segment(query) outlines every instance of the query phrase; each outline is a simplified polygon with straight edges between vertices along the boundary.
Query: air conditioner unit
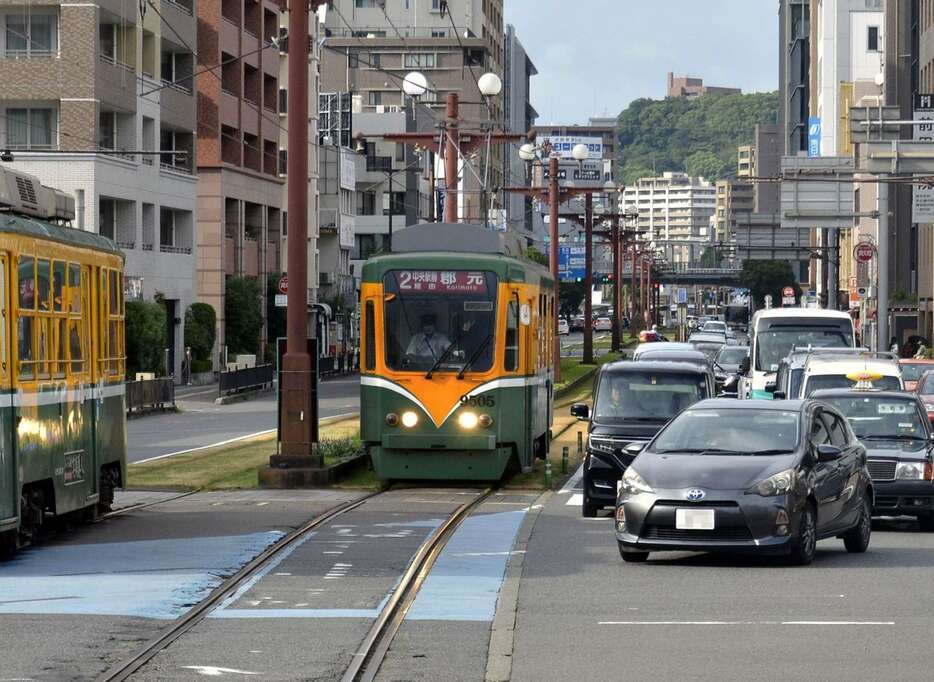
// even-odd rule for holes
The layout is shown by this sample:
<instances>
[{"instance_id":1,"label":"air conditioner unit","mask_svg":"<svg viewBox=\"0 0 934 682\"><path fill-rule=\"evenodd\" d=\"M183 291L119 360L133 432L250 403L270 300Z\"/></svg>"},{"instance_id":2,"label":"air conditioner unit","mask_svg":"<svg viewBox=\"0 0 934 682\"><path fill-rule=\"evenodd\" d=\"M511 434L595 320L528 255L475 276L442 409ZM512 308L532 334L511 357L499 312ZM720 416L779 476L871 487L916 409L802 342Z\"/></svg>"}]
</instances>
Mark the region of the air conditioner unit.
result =
<instances>
[{"instance_id":1,"label":"air conditioner unit","mask_svg":"<svg viewBox=\"0 0 934 682\"><path fill-rule=\"evenodd\" d=\"M385 113L385 106L383 105L375 105L375 109L376 113L380 114Z\"/></svg>"},{"instance_id":2,"label":"air conditioner unit","mask_svg":"<svg viewBox=\"0 0 934 682\"><path fill-rule=\"evenodd\" d=\"M335 283L335 276L333 272L319 272L319 285L330 285Z\"/></svg>"}]
</instances>

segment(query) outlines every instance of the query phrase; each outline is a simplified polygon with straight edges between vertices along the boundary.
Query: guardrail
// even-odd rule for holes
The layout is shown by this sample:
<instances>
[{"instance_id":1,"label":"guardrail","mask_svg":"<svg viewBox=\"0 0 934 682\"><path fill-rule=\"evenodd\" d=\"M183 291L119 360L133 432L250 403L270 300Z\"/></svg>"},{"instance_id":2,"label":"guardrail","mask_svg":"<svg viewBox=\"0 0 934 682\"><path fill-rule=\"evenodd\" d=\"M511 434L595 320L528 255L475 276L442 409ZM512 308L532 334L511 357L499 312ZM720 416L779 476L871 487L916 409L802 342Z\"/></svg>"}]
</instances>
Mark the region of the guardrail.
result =
<instances>
[{"instance_id":1,"label":"guardrail","mask_svg":"<svg viewBox=\"0 0 934 682\"><path fill-rule=\"evenodd\" d=\"M126 397L126 409L128 416L154 410L175 409L175 391L174 380L170 377L135 381L129 381L125 383Z\"/></svg>"},{"instance_id":2,"label":"guardrail","mask_svg":"<svg viewBox=\"0 0 934 682\"><path fill-rule=\"evenodd\" d=\"M272 386L274 375L274 366L269 364L235 370L224 371L219 373L219 393L220 397L249 390L256 390Z\"/></svg>"}]
</instances>

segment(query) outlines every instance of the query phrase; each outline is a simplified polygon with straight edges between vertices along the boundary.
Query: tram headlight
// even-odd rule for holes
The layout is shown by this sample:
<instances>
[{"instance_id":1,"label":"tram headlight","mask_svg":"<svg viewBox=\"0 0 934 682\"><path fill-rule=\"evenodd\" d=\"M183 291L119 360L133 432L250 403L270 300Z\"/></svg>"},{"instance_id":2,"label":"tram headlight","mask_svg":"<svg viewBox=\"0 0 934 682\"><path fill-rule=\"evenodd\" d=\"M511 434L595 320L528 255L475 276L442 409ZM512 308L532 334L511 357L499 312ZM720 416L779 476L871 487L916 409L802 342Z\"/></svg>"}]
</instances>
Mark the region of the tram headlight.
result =
<instances>
[{"instance_id":1,"label":"tram headlight","mask_svg":"<svg viewBox=\"0 0 934 682\"><path fill-rule=\"evenodd\" d=\"M462 429L472 429L476 428L479 422L478 416L472 412L462 412L458 417L458 422Z\"/></svg>"},{"instance_id":2,"label":"tram headlight","mask_svg":"<svg viewBox=\"0 0 934 682\"><path fill-rule=\"evenodd\" d=\"M484 428L489 428L493 423L493 419L489 414L484 414L479 416L479 425Z\"/></svg>"},{"instance_id":3,"label":"tram headlight","mask_svg":"<svg viewBox=\"0 0 934 682\"><path fill-rule=\"evenodd\" d=\"M388 426L394 427L399 424L399 416L394 413L390 413L385 416L385 421Z\"/></svg>"},{"instance_id":4,"label":"tram headlight","mask_svg":"<svg viewBox=\"0 0 934 682\"><path fill-rule=\"evenodd\" d=\"M401 414L401 421L403 425L407 428L412 428L417 425L419 420L417 414L413 411L407 411Z\"/></svg>"}]
</instances>

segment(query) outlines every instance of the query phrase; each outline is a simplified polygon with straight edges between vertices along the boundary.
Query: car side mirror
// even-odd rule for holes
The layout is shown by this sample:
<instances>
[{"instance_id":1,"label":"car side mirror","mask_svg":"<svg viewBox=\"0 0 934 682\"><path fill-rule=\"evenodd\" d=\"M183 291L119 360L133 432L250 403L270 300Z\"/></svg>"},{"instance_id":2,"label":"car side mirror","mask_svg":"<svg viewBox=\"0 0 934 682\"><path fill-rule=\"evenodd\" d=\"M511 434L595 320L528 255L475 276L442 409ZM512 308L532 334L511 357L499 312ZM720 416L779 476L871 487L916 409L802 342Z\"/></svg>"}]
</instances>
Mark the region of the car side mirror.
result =
<instances>
[{"instance_id":1,"label":"car side mirror","mask_svg":"<svg viewBox=\"0 0 934 682\"><path fill-rule=\"evenodd\" d=\"M817 450L819 462L830 462L835 461L841 458L843 453L839 447L829 444L823 444L818 446Z\"/></svg>"},{"instance_id":2,"label":"car side mirror","mask_svg":"<svg viewBox=\"0 0 934 682\"><path fill-rule=\"evenodd\" d=\"M776 392L777 386L776 382L770 381L765 384L764 388L765 392L773 394Z\"/></svg>"},{"instance_id":3,"label":"car side mirror","mask_svg":"<svg viewBox=\"0 0 934 682\"><path fill-rule=\"evenodd\" d=\"M776 390L777 391L772 391L773 399L776 400L785 400L787 396L785 392L784 391Z\"/></svg>"},{"instance_id":4,"label":"car side mirror","mask_svg":"<svg viewBox=\"0 0 934 682\"><path fill-rule=\"evenodd\" d=\"M571 406L570 411L571 415L580 419L584 420L588 419L589 415L589 408L587 404L581 403L576 403Z\"/></svg>"},{"instance_id":5,"label":"car side mirror","mask_svg":"<svg viewBox=\"0 0 934 682\"><path fill-rule=\"evenodd\" d=\"M643 451L646 447L646 443L639 442L635 442L627 445L624 449L627 454L632 455L637 455Z\"/></svg>"}]
</instances>

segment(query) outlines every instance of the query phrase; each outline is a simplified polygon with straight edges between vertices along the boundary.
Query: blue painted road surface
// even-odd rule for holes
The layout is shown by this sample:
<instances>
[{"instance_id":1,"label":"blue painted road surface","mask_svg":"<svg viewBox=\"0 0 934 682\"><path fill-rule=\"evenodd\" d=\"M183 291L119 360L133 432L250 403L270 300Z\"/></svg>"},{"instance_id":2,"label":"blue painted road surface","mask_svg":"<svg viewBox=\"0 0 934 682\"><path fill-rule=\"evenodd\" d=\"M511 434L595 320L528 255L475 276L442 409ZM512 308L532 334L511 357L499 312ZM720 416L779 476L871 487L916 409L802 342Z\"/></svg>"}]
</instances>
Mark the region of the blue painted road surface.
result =
<instances>
[{"instance_id":1,"label":"blue painted road surface","mask_svg":"<svg viewBox=\"0 0 934 682\"><path fill-rule=\"evenodd\" d=\"M156 619L173 619L179 617L242 566L283 536L283 532L271 531L241 535L50 546L40 547L23 552L10 561L0 564L0 614L52 614L132 616Z\"/></svg>"}]
</instances>

